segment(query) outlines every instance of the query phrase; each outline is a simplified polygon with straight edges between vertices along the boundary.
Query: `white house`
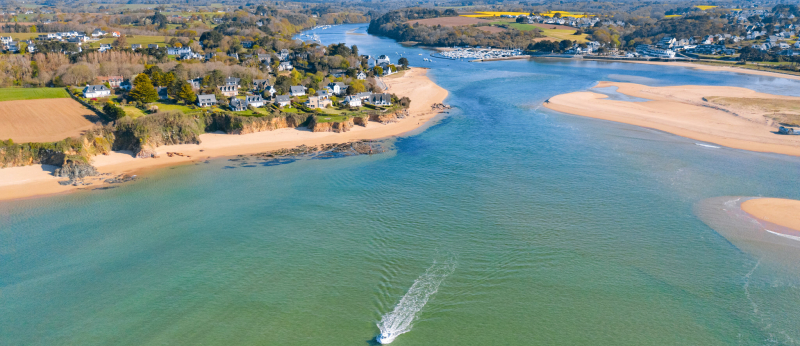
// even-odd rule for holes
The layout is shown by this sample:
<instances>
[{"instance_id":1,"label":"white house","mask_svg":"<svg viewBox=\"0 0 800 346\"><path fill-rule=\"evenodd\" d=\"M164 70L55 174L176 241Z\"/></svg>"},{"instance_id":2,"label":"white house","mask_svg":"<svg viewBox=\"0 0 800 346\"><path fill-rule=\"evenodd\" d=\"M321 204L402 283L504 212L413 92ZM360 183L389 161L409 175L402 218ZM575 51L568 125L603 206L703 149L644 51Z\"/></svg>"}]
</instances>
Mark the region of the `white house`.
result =
<instances>
[{"instance_id":1,"label":"white house","mask_svg":"<svg viewBox=\"0 0 800 346\"><path fill-rule=\"evenodd\" d=\"M282 62L279 64L278 71L289 71L293 70L293 67L291 63L287 61L283 62Z\"/></svg>"},{"instance_id":2,"label":"white house","mask_svg":"<svg viewBox=\"0 0 800 346\"><path fill-rule=\"evenodd\" d=\"M348 105L350 107L359 107L363 104L360 98L356 96L347 96L343 101L343 103Z\"/></svg>"},{"instance_id":3,"label":"white house","mask_svg":"<svg viewBox=\"0 0 800 346\"><path fill-rule=\"evenodd\" d=\"M85 98L98 98L102 97L109 96L112 91L104 85L87 85L83 90L83 94Z\"/></svg>"},{"instance_id":4,"label":"white house","mask_svg":"<svg viewBox=\"0 0 800 346\"><path fill-rule=\"evenodd\" d=\"M386 55L380 55L376 60L376 64L379 65L385 64L389 64L391 63L390 58Z\"/></svg>"},{"instance_id":5,"label":"white house","mask_svg":"<svg viewBox=\"0 0 800 346\"><path fill-rule=\"evenodd\" d=\"M333 82L328 84L327 88L331 94L338 95L342 95L346 93L347 85L346 85L342 82Z\"/></svg>"},{"instance_id":6,"label":"white house","mask_svg":"<svg viewBox=\"0 0 800 346\"><path fill-rule=\"evenodd\" d=\"M197 102L198 106L203 107L213 106L217 104L217 101L215 95L211 94L206 94L208 95L198 95L197 100Z\"/></svg>"},{"instance_id":7,"label":"white house","mask_svg":"<svg viewBox=\"0 0 800 346\"><path fill-rule=\"evenodd\" d=\"M365 72L361 71L359 71L356 77L357 77L358 80L366 80L367 76Z\"/></svg>"},{"instance_id":8,"label":"white house","mask_svg":"<svg viewBox=\"0 0 800 346\"><path fill-rule=\"evenodd\" d=\"M386 106L391 105L391 95L389 94L384 93L382 94L373 94L368 98L366 102L377 106Z\"/></svg>"},{"instance_id":9,"label":"white house","mask_svg":"<svg viewBox=\"0 0 800 346\"><path fill-rule=\"evenodd\" d=\"M95 29L92 33L91 36L94 37L99 37L107 35L105 34L107 33L99 29Z\"/></svg>"},{"instance_id":10,"label":"white house","mask_svg":"<svg viewBox=\"0 0 800 346\"><path fill-rule=\"evenodd\" d=\"M182 55L187 54L192 52L191 48L187 47L179 47L181 48L175 47L169 47L167 50L167 54L170 55Z\"/></svg>"},{"instance_id":11,"label":"white house","mask_svg":"<svg viewBox=\"0 0 800 346\"><path fill-rule=\"evenodd\" d=\"M259 107L260 107L264 106L265 102L265 101L261 95L249 95L245 97L245 100L248 106Z\"/></svg>"},{"instance_id":12,"label":"white house","mask_svg":"<svg viewBox=\"0 0 800 346\"><path fill-rule=\"evenodd\" d=\"M290 95L293 96L302 96L306 94L306 88L303 86L291 86L290 89Z\"/></svg>"},{"instance_id":13,"label":"white house","mask_svg":"<svg viewBox=\"0 0 800 346\"><path fill-rule=\"evenodd\" d=\"M282 107L289 106L291 103L291 99L289 95L279 95L275 97L275 101L274 101L277 106Z\"/></svg>"}]
</instances>

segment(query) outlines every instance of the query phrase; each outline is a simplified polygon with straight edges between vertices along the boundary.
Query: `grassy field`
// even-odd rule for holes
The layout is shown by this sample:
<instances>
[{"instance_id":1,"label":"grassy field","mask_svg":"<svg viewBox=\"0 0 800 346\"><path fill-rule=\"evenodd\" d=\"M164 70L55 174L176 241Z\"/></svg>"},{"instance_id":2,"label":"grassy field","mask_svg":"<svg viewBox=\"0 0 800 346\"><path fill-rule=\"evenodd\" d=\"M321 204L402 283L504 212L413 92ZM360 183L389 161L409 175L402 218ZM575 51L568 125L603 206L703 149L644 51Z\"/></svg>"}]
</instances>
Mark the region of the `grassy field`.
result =
<instances>
[{"instance_id":1,"label":"grassy field","mask_svg":"<svg viewBox=\"0 0 800 346\"><path fill-rule=\"evenodd\" d=\"M35 39L40 33L0 33L0 36L4 36L6 37L10 36L16 40L20 40Z\"/></svg>"},{"instance_id":2,"label":"grassy field","mask_svg":"<svg viewBox=\"0 0 800 346\"><path fill-rule=\"evenodd\" d=\"M560 41L566 39L580 43L586 42L588 34L574 35L577 29L546 29L535 25L529 24L517 23L512 20L500 20L490 23L496 25L507 25L508 27L523 31L528 31L536 29L541 30L543 34L552 40L556 40Z\"/></svg>"},{"instance_id":3,"label":"grassy field","mask_svg":"<svg viewBox=\"0 0 800 346\"><path fill-rule=\"evenodd\" d=\"M350 117L346 116L329 115L325 114L327 115L322 115L316 116L316 122L320 123L335 122L341 122L345 121Z\"/></svg>"},{"instance_id":4,"label":"grassy field","mask_svg":"<svg viewBox=\"0 0 800 346\"><path fill-rule=\"evenodd\" d=\"M143 111L135 107L129 106L124 106L122 107L128 116L135 119L136 118L141 117L146 115Z\"/></svg>"},{"instance_id":5,"label":"grassy field","mask_svg":"<svg viewBox=\"0 0 800 346\"><path fill-rule=\"evenodd\" d=\"M153 44L166 45L165 36L127 36L126 40L128 44L128 48L131 44L142 44L146 48L146 44ZM93 43L99 46L99 44L109 44L113 43L116 38L105 38L99 40ZM166 37L167 40L171 39L171 37Z\"/></svg>"},{"instance_id":6,"label":"grassy field","mask_svg":"<svg viewBox=\"0 0 800 346\"><path fill-rule=\"evenodd\" d=\"M61 88L0 88L0 101L25 100L40 99L63 98L68 98L69 96L65 90Z\"/></svg>"}]
</instances>

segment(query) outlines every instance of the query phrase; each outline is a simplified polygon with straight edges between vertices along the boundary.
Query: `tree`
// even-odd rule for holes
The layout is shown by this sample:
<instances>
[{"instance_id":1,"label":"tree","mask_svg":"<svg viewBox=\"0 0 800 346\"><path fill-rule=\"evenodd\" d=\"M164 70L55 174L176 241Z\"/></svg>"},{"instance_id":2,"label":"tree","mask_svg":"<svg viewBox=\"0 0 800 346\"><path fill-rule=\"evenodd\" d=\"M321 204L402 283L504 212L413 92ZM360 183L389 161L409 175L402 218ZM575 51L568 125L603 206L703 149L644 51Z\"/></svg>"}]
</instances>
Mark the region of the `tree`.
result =
<instances>
[{"instance_id":1,"label":"tree","mask_svg":"<svg viewBox=\"0 0 800 346\"><path fill-rule=\"evenodd\" d=\"M196 99L196 96L190 84L185 81L180 81L180 88L176 95L178 99L183 101L188 104L194 103Z\"/></svg>"},{"instance_id":2,"label":"tree","mask_svg":"<svg viewBox=\"0 0 800 346\"><path fill-rule=\"evenodd\" d=\"M30 28L30 32L32 33L36 33L37 32L37 28L36 25L32 25Z\"/></svg>"},{"instance_id":3,"label":"tree","mask_svg":"<svg viewBox=\"0 0 800 346\"><path fill-rule=\"evenodd\" d=\"M153 85L149 77L145 74L141 72L134 80L133 85L133 89L129 92L129 96L135 100L145 103L153 102L158 99L158 94Z\"/></svg>"},{"instance_id":4,"label":"tree","mask_svg":"<svg viewBox=\"0 0 800 346\"><path fill-rule=\"evenodd\" d=\"M117 48L123 48L127 47L127 40L125 36L126 35L120 35L120 36L116 38L112 45Z\"/></svg>"},{"instance_id":5,"label":"tree","mask_svg":"<svg viewBox=\"0 0 800 346\"><path fill-rule=\"evenodd\" d=\"M363 81L359 80L355 80L357 81L353 81L348 87L347 90L347 94L352 95L362 92L366 92L366 87L363 82Z\"/></svg>"},{"instance_id":6,"label":"tree","mask_svg":"<svg viewBox=\"0 0 800 346\"><path fill-rule=\"evenodd\" d=\"M402 57L398 60L398 64L403 65L401 66L405 69L408 68L409 62L407 58L406 57Z\"/></svg>"},{"instance_id":7,"label":"tree","mask_svg":"<svg viewBox=\"0 0 800 346\"><path fill-rule=\"evenodd\" d=\"M381 76L383 73L383 68L379 66L375 66L373 69L376 75L377 76Z\"/></svg>"},{"instance_id":8,"label":"tree","mask_svg":"<svg viewBox=\"0 0 800 346\"><path fill-rule=\"evenodd\" d=\"M105 104L103 108L103 112L109 117L114 120L117 120L122 118L126 116L127 115L123 108L117 106L113 103L109 101Z\"/></svg>"}]
</instances>

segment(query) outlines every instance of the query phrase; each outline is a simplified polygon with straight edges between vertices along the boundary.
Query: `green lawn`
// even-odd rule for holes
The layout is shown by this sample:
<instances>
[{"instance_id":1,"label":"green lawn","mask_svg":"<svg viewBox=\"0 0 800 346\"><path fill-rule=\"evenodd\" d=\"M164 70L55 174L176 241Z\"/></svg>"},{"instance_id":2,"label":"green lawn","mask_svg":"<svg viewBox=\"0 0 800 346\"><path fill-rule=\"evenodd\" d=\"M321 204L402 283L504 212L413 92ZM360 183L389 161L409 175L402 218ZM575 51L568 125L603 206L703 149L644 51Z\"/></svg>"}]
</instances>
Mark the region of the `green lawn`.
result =
<instances>
[{"instance_id":1,"label":"green lawn","mask_svg":"<svg viewBox=\"0 0 800 346\"><path fill-rule=\"evenodd\" d=\"M62 98L66 98L70 97L64 89L60 88L0 88L0 101L23 100L39 99Z\"/></svg>"},{"instance_id":2,"label":"green lawn","mask_svg":"<svg viewBox=\"0 0 800 346\"><path fill-rule=\"evenodd\" d=\"M320 115L316 116L316 122L320 123L333 122L341 122L345 121L350 117L346 116L326 115Z\"/></svg>"},{"instance_id":3,"label":"green lawn","mask_svg":"<svg viewBox=\"0 0 800 346\"><path fill-rule=\"evenodd\" d=\"M175 104L158 103L154 104L159 108L159 111L174 111L176 110L182 112L186 114L199 111L200 110L194 110L185 105Z\"/></svg>"},{"instance_id":4,"label":"green lawn","mask_svg":"<svg viewBox=\"0 0 800 346\"><path fill-rule=\"evenodd\" d=\"M16 40L21 40L34 39L39 36L38 35L43 33L0 33L0 36L9 36Z\"/></svg>"},{"instance_id":5,"label":"green lawn","mask_svg":"<svg viewBox=\"0 0 800 346\"><path fill-rule=\"evenodd\" d=\"M510 19L508 20L500 20L492 22L491 24L498 25L507 25L508 27L523 31L529 31L534 29L538 29L542 31L544 35L551 39L560 41L566 39L580 43L588 41L586 40L587 34L574 35L577 29L546 29L535 25L529 24L517 23Z\"/></svg>"},{"instance_id":6,"label":"green lawn","mask_svg":"<svg viewBox=\"0 0 800 346\"><path fill-rule=\"evenodd\" d=\"M143 116L145 116L145 113L141 110L135 107L129 106L124 106L122 107L128 116L135 119L136 118Z\"/></svg>"}]
</instances>

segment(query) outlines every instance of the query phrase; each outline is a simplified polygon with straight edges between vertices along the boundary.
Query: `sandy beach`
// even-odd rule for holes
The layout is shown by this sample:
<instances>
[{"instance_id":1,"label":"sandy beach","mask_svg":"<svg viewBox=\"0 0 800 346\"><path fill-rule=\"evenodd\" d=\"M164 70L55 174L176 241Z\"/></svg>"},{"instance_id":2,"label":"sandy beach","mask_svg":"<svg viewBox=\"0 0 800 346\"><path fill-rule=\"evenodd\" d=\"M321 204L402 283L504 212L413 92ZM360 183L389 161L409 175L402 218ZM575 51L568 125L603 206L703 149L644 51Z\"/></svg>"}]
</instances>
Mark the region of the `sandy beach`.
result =
<instances>
[{"instance_id":1,"label":"sandy beach","mask_svg":"<svg viewBox=\"0 0 800 346\"><path fill-rule=\"evenodd\" d=\"M302 145L316 145L347 142L353 140L386 138L403 134L419 128L435 117L440 112L430 109L433 104L442 103L447 96L448 92L431 81L427 76L427 69L413 68L401 76L384 78L389 92L412 99L408 117L386 125L371 121L366 127L356 126L350 131L342 133L324 132L315 133L305 128L289 128L242 135L216 134L204 134L200 136L201 145L189 144L164 146L156 148L159 158L136 159L129 153L119 152L94 157L93 164L100 173L109 173L113 175L140 173L147 169L191 162L215 157L250 154ZM17 167L0 169L0 200L14 199L66 192L88 187L63 186L57 183L62 179L52 176L53 166L34 165L23 167ZM91 188L99 187L107 177L85 179L93 184ZM167 157L166 152L179 152L186 156Z\"/></svg>"},{"instance_id":2,"label":"sandy beach","mask_svg":"<svg viewBox=\"0 0 800 346\"><path fill-rule=\"evenodd\" d=\"M741 205L741 209L757 219L789 228L796 231L800 232L800 200L796 200L775 198L758 198L745 201Z\"/></svg>"},{"instance_id":3,"label":"sandy beach","mask_svg":"<svg viewBox=\"0 0 800 346\"><path fill-rule=\"evenodd\" d=\"M716 72L727 72L747 74L757 75L778 78L782 78L800 80L800 76L790 74L775 72L749 69L732 66L711 65L699 63L683 62L635 61L611 60L615 62L625 62L645 64L656 65L692 68L703 71Z\"/></svg>"},{"instance_id":4,"label":"sandy beach","mask_svg":"<svg viewBox=\"0 0 800 346\"><path fill-rule=\"evenodd\" d=\"M607 95L590 91L576 92L554 96L543 105L550 109L565 113L613 121L655 129L700 141L712 143L732 148L789 155L800 156L800 136L788 136L775 134L778 128L777 122L761 112L761 108L750 105L741 101L752 100L754 104L763 104L771 101L792 104L800 103L800 98L759 93L748 89L735 87L698 86L652 87L631 83L601 82L594 88L617 87L617 92L630 96L648 100L643 102L634 102L611 100Z\"/></svg>"}]
</instances>

